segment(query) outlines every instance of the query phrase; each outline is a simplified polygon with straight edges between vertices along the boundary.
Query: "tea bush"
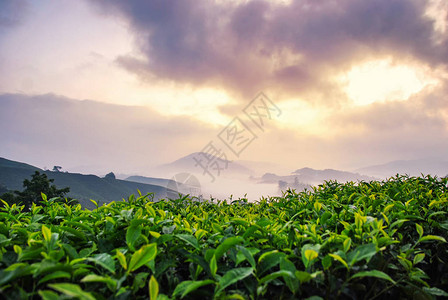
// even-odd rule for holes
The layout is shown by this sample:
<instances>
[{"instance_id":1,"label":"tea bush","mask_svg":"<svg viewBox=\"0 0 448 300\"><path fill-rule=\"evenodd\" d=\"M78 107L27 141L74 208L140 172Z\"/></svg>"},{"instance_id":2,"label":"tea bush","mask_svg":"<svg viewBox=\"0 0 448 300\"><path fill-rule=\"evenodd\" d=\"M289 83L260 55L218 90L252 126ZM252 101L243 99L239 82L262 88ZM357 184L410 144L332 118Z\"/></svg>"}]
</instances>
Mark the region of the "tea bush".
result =
<instances>
[{"instance_id":1,"label":"tea bush","mask_svg":"<svg viewBox=\"0 0 448 300\"><path fill-rule=\"evenodd\" d=\"M44 196L40 205L34 204L29 212L22 211L21 206L5 204L0 213L0 296L6 299L152 299L389 299L431 299L448 296L448 218L447 178L397 176L382 182L339 183L331 181L304 192L287 191L283 196L265 199L252 204L245 199L230 201L217 201L213 199L203 202L184 196L179 199L153 202L151 195L131 196L123 202L114 202L89 210L48 199Z\"/></svg>"}]
</instances>

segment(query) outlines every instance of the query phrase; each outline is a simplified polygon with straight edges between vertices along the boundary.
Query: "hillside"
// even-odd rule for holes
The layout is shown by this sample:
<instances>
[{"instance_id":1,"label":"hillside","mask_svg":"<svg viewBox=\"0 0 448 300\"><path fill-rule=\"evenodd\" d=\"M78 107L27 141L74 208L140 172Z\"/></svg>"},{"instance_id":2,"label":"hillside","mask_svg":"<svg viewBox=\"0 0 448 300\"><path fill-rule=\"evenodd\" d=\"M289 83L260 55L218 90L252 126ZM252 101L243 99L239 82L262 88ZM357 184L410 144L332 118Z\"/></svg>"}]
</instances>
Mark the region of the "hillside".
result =
<instances>
[{"instance_id":1,"label":"hillside","mask_svg":"<svg viewBox=\"0 0 448 300\"><path fill-rule=\"evenodd\" d=\"M0 184L11 190L22 190L22 186L23 180L29 178L36 171L46 174L50 179L54 179L54 184L59 188L70 187L70 193L67 195L76 199L85 207L92 208L93 204L88 200L94 199L98 202L102 203L121 200L122 198L126 198L131 194L136 194L139 189L142 194L155 193L155 199L165 198L166 194L166 188L162 186L115 179L106 179L93 175L88 175L72 173L45 171L39 168L27 164L5 159L0 157Z\"/></svg>"},{"instance_id":2,"label":"hillside","mask_svg":"<svg viewBox=\"0 0 448 300\"><path fill-rule=\"evenodd\" d=\"M21 190L23 181L25 178L29 178L35 171L43 172L43 170L33 166L27 164L5 159L6 158L0 158L0 183L7 187L10 190Z\"/></svg>"}]
</instances>

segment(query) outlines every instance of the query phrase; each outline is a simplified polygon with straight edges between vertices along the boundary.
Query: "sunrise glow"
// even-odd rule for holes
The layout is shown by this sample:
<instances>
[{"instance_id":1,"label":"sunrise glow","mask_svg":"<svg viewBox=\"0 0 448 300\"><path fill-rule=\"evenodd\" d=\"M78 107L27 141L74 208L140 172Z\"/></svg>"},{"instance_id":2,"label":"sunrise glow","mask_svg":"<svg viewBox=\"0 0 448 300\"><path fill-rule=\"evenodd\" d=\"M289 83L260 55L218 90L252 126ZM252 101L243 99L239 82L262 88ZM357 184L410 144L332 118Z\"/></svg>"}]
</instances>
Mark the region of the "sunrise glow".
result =
<instances>
[{"instance_id":1,"label":"sunrise glow","mask_svg":"<svg viewBox=\"0 0 448 300\"><path fill-rule=\"evenodd\" d=\"M406 100L413 95L421 91L429 85L433 85L438 82L431 78L425 76L424 72L418 68L403 64L394 64L389 60L373 60L355 66L343 77L346 85L345 90L349 98L357 105L365 105L377 102Z\"/></svg>"}]
</instances>

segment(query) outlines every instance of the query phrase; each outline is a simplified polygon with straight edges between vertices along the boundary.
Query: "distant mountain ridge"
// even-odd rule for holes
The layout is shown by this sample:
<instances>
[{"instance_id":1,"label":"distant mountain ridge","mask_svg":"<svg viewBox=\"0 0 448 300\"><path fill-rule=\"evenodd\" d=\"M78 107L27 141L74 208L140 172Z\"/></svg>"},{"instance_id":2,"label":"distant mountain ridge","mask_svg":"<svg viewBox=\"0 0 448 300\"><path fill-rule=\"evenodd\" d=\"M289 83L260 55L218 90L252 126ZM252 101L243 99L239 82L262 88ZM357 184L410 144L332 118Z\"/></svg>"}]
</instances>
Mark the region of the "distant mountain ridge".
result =
<instances>
[{"instance_id":1,"label":"distant mountain ridge","mask_svg":"<svg viewBox=\"0 0 448 300\"><path fill-rule=\"evenodd\" d=\"M59 188L70 187L69 197L77 199L83 207L93 208L93 204L88 200L92 199L101 203L108 203L112 201L119 201L126 198L132 194L136 194L139 189L142 194L155 193L155 199L165 198L167 193L166 187L158 185L114 179L109 179L101 178L95 175L87 175L74 173L58 172L54 172L40 169L31 165L10 160L4 158L0 158L0 183L9 190L23 190L22 184L24 179L29 179L32 174L36 171L46 174L50 179L54 179L54 184Z\"/></svg>"},{"instance_id":2,"label":"distant mountain ridge","mask_svg":"<svg viewBox=\"0 0 448 300\"><path fill-rule=\"evenodd\" d=\"M174 180L161 178L148 177L144 176L134 175L126 178L123 180L129 181L147 184L155 185L159 186L166 187L171 184L174 184L175 182Z\"/></svg>"},{"instance_id":3,"label":"distant mountain ridge","mask_svg":"<svg viewBox=\"0 0 448 300\"><path fill-rule=\"evenodd\" d=\"M418 176L422 174L427 175L436 175L440 177L445 177L448 173L448 161L441 160L435 159L420 159L418 160L399 160L393 161L383 164L369 166L358 169L355 171L359 172L382 178L389 177L396 175L397 173L402 174L407 174L411 176Z\"/></svg>"},{"instance_id":4,"label":"distant mountain ridge","mask_svg":"<svg viewBox=\"0 0 448 300\"><path fill-rule=\"evenodd\" d=\"M325 181L332 180L336 180L340 182L355 181L369 181L377 179L377 178L356 173L331 169L318 170L310 168L305 167L305 168L298 169L290 175L282 176L271 173L264 174L261 178L261 183L275 183L281 181L288 182L286 183L298 182L310 185L319 184Z\"/></svg>"},{"instance_id":5,"label":"distant mountain ridge","mask_svg":"<svg viewBox=\"0 0 448 300\"><path fill-rule=\"evenodd\" d=\"M236 162L230 160L226 161L225 158L218 157L207 153L201 152L195 152L180 158L170 163L161 165L156 168L156 171L164 174L168 173L171 174L184 172L195 173L202 173L203 171L200 165L206 166L208 161L217 163L221 169L220 172L223 173L236 173L249 176L253 174L252 170ZM209 165L210 169L212 170L217 166ZM197 163L195 159L199 161L201 163Z\"/></svg>"}]
</instances>

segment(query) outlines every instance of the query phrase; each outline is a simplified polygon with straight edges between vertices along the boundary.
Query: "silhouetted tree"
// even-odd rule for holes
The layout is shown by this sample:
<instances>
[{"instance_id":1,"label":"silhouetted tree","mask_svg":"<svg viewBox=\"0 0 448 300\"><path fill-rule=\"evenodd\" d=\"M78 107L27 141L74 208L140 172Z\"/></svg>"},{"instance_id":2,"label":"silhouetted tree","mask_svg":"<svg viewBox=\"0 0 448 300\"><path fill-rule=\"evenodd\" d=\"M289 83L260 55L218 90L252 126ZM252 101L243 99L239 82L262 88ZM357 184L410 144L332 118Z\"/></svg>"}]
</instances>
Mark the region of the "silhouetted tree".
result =
<instances>
[{"instance_id":1,"label":"silhouetted tree","mask_svg":"<svg viewBox=\"0 0 448 300\"><path fill-rule=\"evenodd\" d=\"M16 201L15 196L13 192L8 190L6 186L2 184L0 184L0 199L4 200L5 201L10 205L16 203ZM3 203L0 202L0 206L3 206Z\"/></svg>"},{"instance_id":2,"label":"silhouetted tree","mask_svg":"<svg viewBox=\"0 0 448 300\"><path fill-rule=\"evenodd\" d=\"M25 179L23 183L24 191L15 191L15 195L17 193L16 202L20 202L28 208L34 203L39 204L42 200L41 193L45 194L49 200L50 198L58 197L64 199L66 195L71 189L68 187L62 189L58 189L55 185L52 185L55 179L48 179L47 174L41 174L37 170L32 176L31 180Z\"/></svg>"},{"instance_id":3,"label":"silhouetted tree","mask_svg":"<svg viewBox=\"0 0 448 300\"><path fill-rule=\"evenodd\" d=\"M6 186L0 183L0 195L4 194L5 193L9 192L9 191Z\"/></svg>"},{"instance_id":4,"label":"silhouetted tree","mask_svg":"<svg viewBox=\"0 0 448 300\"><path fill-rule=\"evenodd\" d=\"M3 193L0 197L0 199L4 200L6 202L10 205L15 204L20 204L17 198L13 192L5 192L7 193ZM3 203L0 203L0 206L3 206Z\"/></svg>"},{"instance_id":5,"label":"silhouetted tree","mask_svg":"<svg viewBox=\"0 0 448 300\"><path fill-rule=\"evenodd\" d=\"M61 166L54 166L52 170L54 172L60 172L62 168Z\"/></svg>"}]
</instances>

